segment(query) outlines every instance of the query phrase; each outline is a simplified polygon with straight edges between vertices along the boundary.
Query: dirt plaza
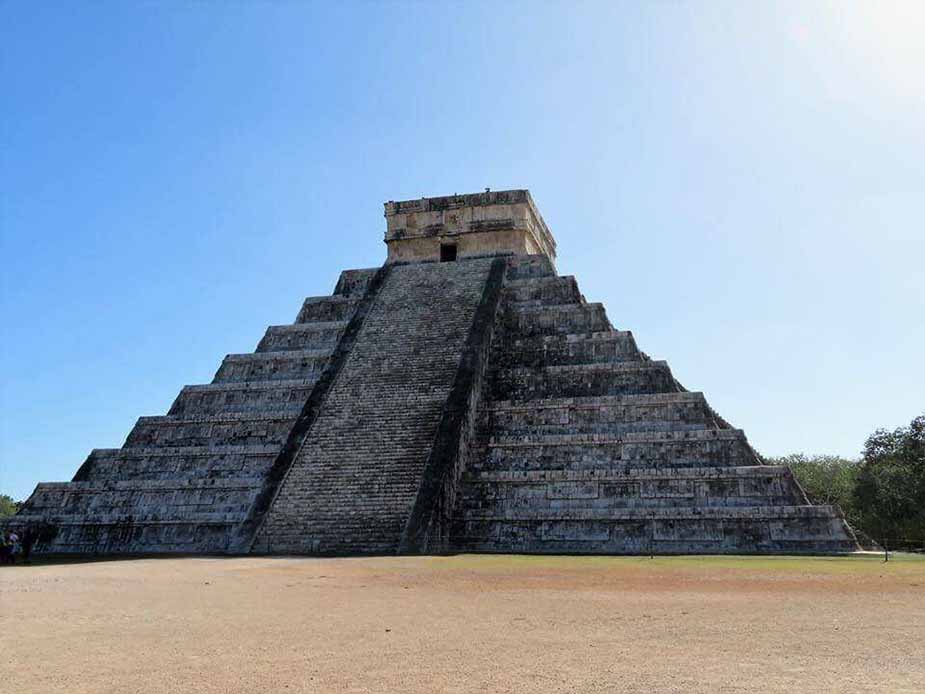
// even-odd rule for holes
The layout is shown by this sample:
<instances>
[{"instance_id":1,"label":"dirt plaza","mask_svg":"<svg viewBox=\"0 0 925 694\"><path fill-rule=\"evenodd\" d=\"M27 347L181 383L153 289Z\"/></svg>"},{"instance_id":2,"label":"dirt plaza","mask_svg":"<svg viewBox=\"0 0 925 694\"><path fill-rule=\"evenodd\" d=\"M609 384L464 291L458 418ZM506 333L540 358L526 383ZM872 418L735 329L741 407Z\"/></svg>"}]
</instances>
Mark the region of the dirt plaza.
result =
<instances>
[{"instance_id":1,"label":"dirt plaza","mask_svg":"<svg viewBox=\"0 0 925 694\"><path fill-rule=\"evenodd\" d=\"M911 556L818 558L758 557L547 557L504 555L463 555L443 557L317 558L174 558L52 563L0 568L0 673L12 692L560 692L923 691L925 680L925 560Z\"/></svg>"}]
</instances>

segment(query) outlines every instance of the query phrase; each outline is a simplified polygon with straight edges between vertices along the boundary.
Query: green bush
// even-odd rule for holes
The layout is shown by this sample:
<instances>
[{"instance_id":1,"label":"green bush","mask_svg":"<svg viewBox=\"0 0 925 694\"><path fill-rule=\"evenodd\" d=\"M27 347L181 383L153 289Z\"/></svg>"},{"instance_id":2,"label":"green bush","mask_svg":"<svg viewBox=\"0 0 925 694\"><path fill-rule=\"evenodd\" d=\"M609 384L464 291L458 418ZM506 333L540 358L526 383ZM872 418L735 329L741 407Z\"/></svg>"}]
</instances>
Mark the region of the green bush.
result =
<instances>
[{"instance_id":1,"label":"green bush","mask_svg":"<svg viewBox=\"0 0 925 694\"><path fill-rule=\"evenodd\" d=\"M890 431L879 429L866 440L861 459L856 461L835 456L795 454L776 458L767 458L768 464L789 466L813 504L827 504L840 506L848 522L856 529L879 542L896 545L898 540L925 544L925 414L912 420L909 426Z\"/></svg>"},{"instance_id":2,"label":"green bush","mask_svg":"<svg viewBox=\"0 0 925 694\"><path fill-rule=\"evenodd\" d=\"M850 524L858 529L862 518L855 504L854 492L860 465L859 461L830 455L818 455L810 456L800 453L777 458L767 458L769 464L789 466L812 504L839 506Z\"/></svg>"},{"instance_id":3,"label":"green bush","mask_svg":"<svg viewBox=\"0 0 925 694\"><path fill-rule=\"evenodd\" d=\"M19 503L14 501L12 497L0 494L0 518L5 518L13 515L17 512L20 505Z\"/></svg>"},{"instance_id":4,"label":"green bush","mask_svg":"<svg viewBox=\"0 0 925 694\"><path fill-rule=\"evenodd\" d=\"M854 502L862 517L862 526L873 538L891 538L925 542L925 414L912 420L909 426L897 428L893 431L877 430L866 441L854 491Z\"/></svg>"}]
</instances>

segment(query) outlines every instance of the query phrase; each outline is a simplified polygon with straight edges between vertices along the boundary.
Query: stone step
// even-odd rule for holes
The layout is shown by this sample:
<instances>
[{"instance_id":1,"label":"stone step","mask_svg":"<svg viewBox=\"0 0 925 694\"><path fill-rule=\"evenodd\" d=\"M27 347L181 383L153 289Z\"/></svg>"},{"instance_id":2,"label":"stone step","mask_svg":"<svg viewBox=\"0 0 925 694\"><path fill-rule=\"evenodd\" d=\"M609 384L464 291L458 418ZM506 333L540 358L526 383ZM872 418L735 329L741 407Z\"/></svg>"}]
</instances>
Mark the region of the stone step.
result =
<instances>
[{"instance_id":1,"label":"stone step","mask_svg":"<svg viewBox=\"0 0 925 694\"><path fill-rule=\"evenodd\" d=\"M647 361L537 367L501 368L495 374L489 393L493 400L515 400L528 401L567 397L584 397L679 392L680 389L665 361Z\"/></svg>"},{"instance_id":2,"label":"stone step","mask_svg":"<svg viewBox=\"0 0 925 694\"><path fill-rule=\"evenodd\" d=\"M550 276L544 277L530 278L506 283L502 300L523 305L552 305L584 303L584 299L579 290L575 278L571 276Z\"/></svg>"},{"instance_id":3,"label":"stone step","mask_svg":"<svg viewBox=\"0 0 925 694\"><path fill-rule=\"evenodd\" d=\"M486 496L478 486L468 486L457 501L465 507L463 514L464 520L471 520L494 517L510 506L520 509L536 506L550 509L550 513L559 512L600 511L606 514L610 510L677 508L683 507L700 508L729 508L748 507L754 505L757 497L767 505L781 505L793 502L790 494L769 492L761 495L711 494L707 491L711 485L691 485L692 492L689 496L675 495L656 496L656 484L630 485L575 485L571 482L566 491L551 491L546 485L516 486L509 490L497 489L494 496ZM566 493L578 494L581 489L589 495L583 498L551 498L549 494ZM548 485L559 490L563 489L564 485ZM507 492L507 497L498 495Z\"/></svg>"},{"instance_id":4,"label":"stone step","mask_svg":"<svg viewBox=\"0 0 925 694\"><path fill-rule=\"evenodd\" d=\"M375 509L365 512L352 509L350 514L341 513L331 516L314 516L309 509L304 512L302 524L292 529L279 525L274 533L264 533L258 536L251 550L255 553L292 553L324 555L384 555L395 554L397 541L404 528L404 520L399 516L387 516ZM311 533L303 532L303 527L311 528Z\"/></svg>"},{"instance_id":5,"label":"stone step","mask_svg":"<svg viewBox=\"0 0 925 694\"><path fill-rule=\"evenodd\" d=\"M537 335L550 335L558 333L570 334L604 332L614 330L601 303L579 303L549 306L522 305L513 303L506 305L503 317L506 339L522 338Z\"/></svg>"},{"instance_id":6,"label":"stone step","mask_svg":"<svg viewBox=\"0 0 925 694\"><path fill-rule=\"evenodd\" d=\"M298 323L290 325L270 326L256 348L257 353L303 350L334 350L347 325L347 321L330 321L328 322Z\"/></svg>"},{"instance_id":7,"label":"stone step","mask_svg":"<svg viewBox=\"0 0 925 694\"><path fill-rule=\"evenodd\" d=\"M380 397L364 397L362 382L355 381L348 375L343 380L344 387L331 394L327 401L332 411L350 407L353 427L361 425L388 425L389 418L402 414L412 407L425 408L429 411L440 411L444 402L439 391L439 383L432 373L427 379L417 378L402 379L400 375L384 371L377 382L377 390Z\"/></svg>"},{"instance_id":8,"label":"stone step","mask_svg":"<svg viewBox=\"0 0 925 694\"><path fill-rule=\"evenodd\" d=\"M484 455L476 456L469 466L470 471L493 470L529 471L543 469L604 470L626 466L645 468L701 467L754 465L760 462L741 431L733 428L677 433L651 432L629 433L616 437L601 435L552 435L525 442L514 439L494 442L485 446Z\"/></svg>"},{"instance_id":9,"label":"stone step","mask_svg":"<svg viewBox=\"0 0 925 694\"><path fill-rule=\"evenodd\" d=\"M232 478L261 480L269 469L280 449L278 445L251 445L180 447L127 447L119 449L93 449L80 471L87 481L95 481L129 479L146 480L168 480L192 477L203 480Z\"/></svg>"},{"instance_id":10,"label":"stone step","mask_svg":"<svg viewBox=\"0 0 925 694\"><path fill-rule=\"evenodd\" d=\"M56 532L50 543L39 542L34 551L61 554L168 554L203 554L224 553L228 551L229 538L242 520L241 513L216 513L198 512L189 518L134 520L128 522L126 517L120 515L116 521L104 522L91 516L55 521ZM36 516L27 521L41 524L48 521L48 516Z\"/></svg>"},{"instance_id":11,"label":"stone step","mask_svg":"<svg viewBox=\"0 0 925 694\"><path fill-rule=\"evenodd\" d=\"M370 282L380 268L376 268L354 269L342 271L335 287L334 295L341 295L351 297L362 297L365 293Z\"/></svg>"},{"instance_id":12,"label":"stone step","mask_svg":"<svg viewBox=\"0 0 925 694\"><path fill-rule=\"evenodd\" d=\"M243 354L230 354L226 356L215 376L212 383L222 383L252 381L272 381L317 378L325 368L333 350L304 350L284 352L270 352Z\"/></svg>"},{"instance_id":13,"label":"stone step","mask_svg":"<svg viewBox=\"0 0 925 694\"><path fill-rule=\"evenodd\" d=\"M57 482L40 483L36 489L47 494L69 493L78 494L88 494L104 491L123 491L163 493L177 491L186 491L209 490L213 491L228 490L246 490L255 488L255 481L250 479L200 479L185 477L167 480L108 480Z\"/></svg>"},{"instance_id":14,"label":"stone step","mask_svg":"<svg viewBox=\"0 0 925 694\"><path fill-rule=\"evenodd\" d=\"M615 435L636 431L680 431L688 429L716 428L718 424L701 393L678 393L539 400L515 404L508 402L491 404L480 412L480 423L487 428L495 438L543 434L610 433Z\"/></svg>"},{"instance_id":15,"label":"stone step","mask_svg":"<svg viewBox=\"0 0 925 694\"><path fill-rule=\"evenodd\" d=\"M460 504L463 515L468 518L496 515L510 509L534 509L541 513L544 509L612 509L684 506L741 506L806 504L806 499L795 484L788 468L776 466L749 466L745 467L668 469L613 469L605 471L539 470L518 473L485 471L465 475Z\"/></svg>"},{"instance_id":16,"label":"stone step","mask_svg":"<svg viewBox=\"0 0 925 694\"><path fill-rule=\"evenodd\" d=\"M254 444L267 445L283 445L296 416L290 411L259 413L234 413L204 416L163 416L141 417L126 439L125 447L163 446L168 447L244 445Z\"/></svg>"},{"instance_id":17,"label":"stone step","mask_svg":"<svg viewBox=\"0 0 925 694\"><path fill-rule=\"evenodd\" d=\"M556 276L555 268L549 258L544 255L530 255L528 256L512 256L507 262L505 288L515 286L519 282L542 277Z\"/></svg>"},{"instance_id":18,"label":"stone step","mask_svg":"<svg viewBox=\"0 0 925 694\"><path fill-rule=\"evenodd\" d=\"M306 379L267 381L252 381L217 383L200 385L188 385L183 388L168 412L169 415L190 415L201 416L237 412L292 411L295 416L299 413L317 381L317 377Z\"/></svg>"},{"instance_id":19,"label":"stone step","mask_svg":"<svg viewBox=\"0 0 925 694\"><path fill-rule=\"evenodd\" d=\"M158 517L155 513L149 514L143 513L137 516L117 511L107 515L88 513L85 508L71 516L61 515L54 516L55 509L46 506L42 512L33 514L27 513L17 515L17 520L24 524L38 524L51 519L59 529L70 527L100 530L107 527L133 527L136 531L144 527L156 525L171 526L189 526L194 529L200 525L208 525L221 526L223 533L241 522L242 514L239 510L229 511L199 511L183 509L185 516L172 518ZM58 537L55 541L54 552L70 550L58 547Z\"/></svg>"},{"instance_id":20,"label":"stone step","mask_svg":"<svg viewBox=\"0 0 925 694\"><path fill-rule=\"evenodd\" d=\"M380 382L385 387L396 386L405 391L412 387L422 396L429 398L439 394L431 390L442 382L447 373L454 373L454 369L445 369L435 366L431 368L409 370L407 359L403 361L399 355L388 356L384 355L376 360L377 366L381 369ZM353 378L351 382L358 390L362 388L362 382ZM422 361L426 358L422 356Z\"/></svg>"},{"instance_id":21,"label":"stone step","mask_svg":"<svg viewBox=\"0 0 925 694\"><path fill-rule=\"evenodd\" d=\"M187 480L135 480L53 483L39 484L29 501L22 522L52 521L59 528L70 524L97 530L88 530L84 541L91 541L94 532L98 534L102 527L121 525L132 530L132 534L143 534L142 528L148 524L231 524L241 522L262 486L259 480ZM57 551L67 551L60 538L56 537L52 547Z\"/></svg>"},{"instance_id":22,"label":"stone step","mask_svg":"<svg viewBox=\"0 0 925 694\"><path fill-rule=\"evenodd\" d=\"M344 321L348 322L359 301L360 297L356 296L333 295L329 296L309 297L305 299L296 319L297 323Z\"/></svg>"},{"instance_id":23,"label":"stone step","mask_svg":"<svg viewBox=\"0 0 925 694\"><path fill-rule=\"evenodd\" d=\"M708 428L704 429L688 430L684 429L665 432L657 431L628 432L615 436L597 433L561 434L539 434L526 439L521 436L498 436L489 440L489 447L529 447L542 446L546 447L563 446L569 447L577 445L607 445L617 443L636 443L727 440L744 440L744 431L735 429Z\"/></svg>"},{"instance_id":24,"label":"stone step","mask_svg":"<svg viewBox=\"0 0 925 694\"><path fill-rule=\"evenodd\" d=\"M739 480L749 478L764 478L768 477L789 478L793 475L786 466L766 465L746 465L742 466L715 466L676 468L670 468L618 466L607 469L540 469L527 471L517 470L493 470L489 469L466 474L466 481L523 484L573 482L614 482L625 483L654 480L680 480L694 482L721 480Z\"/></svg>"},{"instance_id":25,"label":"stone step","mask_svg":"<svg viewBox=\"0 0 925 694\"><path fill-rule=\"evenodd\" d=\"M632 508L608 510L602 509L565 509L542 506L533 508L507 508L491 517L499 520L516 521L557 520L561 519L618 521L623 520L706 520L766 519L830 519L837 516L837 512L832 506L816 505L755 505L751 506L727 508L711 507L699 508L687 506L680 506L661 508Z\"/></svg>"},{"instance_id":26,"label":"stone step","mask_svg":"<svg viewBox=\"0 0 925 694\"><path fill-rule=\"evenodd\" d=\"M655 432L674 433L683 433L714 429L716 425L712 422L686 423L651 420L630 422L608 421L594 422L590 421L561 424L514 425L492 428L491 443L508 441L527 442L545 440L548 436L575 435L600 435L609 439L632 433L651 433Z\"/></svg>"},{"instance_id":27,"label":"stone step","mask_svg":"<svg viewBox=\"0 0 925 694\"><path fill-rule=\"evenodd\" d=\"M507 413L570 410L589 410L622 408L629 417L631 412L643 418L649 418L655 412L667 418L683 418L685 412L697 410L707 403L702 392L692 391L678 391L680 392L634 394L607 396L550 398L543 400L522 401L510 400L494 400L480 404L480 411L486 413Z\"/></svg>"},{"instance_id":28,"label":"stone step","mask_svg":"<svg viewBox=\"0 0 925 694\"><path fill-rule=\"evenodd\" d=\"M707 553L800 553L851 552L856 547L845 535L843 521L832 506L793 506L695 507L559 510L543 513L516 515L509 513L501 516L458 521L454 538L457 551L548 553L702 554Z\"/></svg>"},{"instance_id":29,"label":"stone step","mask_svg":"<svg viewBox=\"0 0 925 694\"><path fill-rule=\"evenodd\" d=\"M544 366L631 361L647 361L648 357L640 351L631 332L627 331L605 331L592 333L558 333L551 335L534 335L527 337L499 336L493 348L493 363L500 367L537 366Z\"/></svg>"},{"instance_id":30,"label":"stone step","mask_svg":"<svg viewBox=\"0 0 925 694\"><path fill-rule=\"evenodd\" d=\"M351 449L358 453L381 452L380 460L406 457L405 451L415 450L419 447L428 447L432 441L432 432L422 432L416 429L404 432L382 431L382 425L372 426L356 427L353 433L349 435L341 433L327 433L319 432L317 438L313 439L317 444L319 452L328 450L336 452L346 444L350 445ZM382 446L397 444L401 443L401 452L396 445L395 451L382 451ZM413 426L413 422L406 419L402 422L406 427ZM343 466L350 466L350 461L338 463Z\"/></svg>"}]
</instances>

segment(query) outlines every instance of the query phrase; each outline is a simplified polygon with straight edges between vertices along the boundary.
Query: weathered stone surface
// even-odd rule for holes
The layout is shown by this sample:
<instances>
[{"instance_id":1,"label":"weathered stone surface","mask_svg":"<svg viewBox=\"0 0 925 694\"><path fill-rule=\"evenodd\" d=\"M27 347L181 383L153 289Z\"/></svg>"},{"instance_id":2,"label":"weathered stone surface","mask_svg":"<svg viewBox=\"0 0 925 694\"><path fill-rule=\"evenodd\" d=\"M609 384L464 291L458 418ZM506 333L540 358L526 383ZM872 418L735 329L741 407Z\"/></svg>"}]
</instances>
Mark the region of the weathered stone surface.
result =
<instances>
[{"instance_id":1,"label":"weathered stone surface","mask_svg":"<svg viewBox=\"0 0 925 694\"><path fill-rule=\"evenodd\" d=\"M188 552L205 553L230 551L239 528L246 522L301 411L325 369L351 315L375 270L355 270L342 273L334 296L307 299L294 326L271 326L253 355L227 355L211 384L185 386L165 417L141 417L120 449L94 449L70 483L40 484L16 519L18 523L47 524L54 528L54 538L37 549L48 552L105 553Z\"/></svg>"},{"instance_id":2,"label":"weathered stone surface","mask_svg":"<svg viewBox=\"0 0 925 694\"><path fill-rule=\"evenodd\" d=\"M556 278L550 265L520 262L511 265L493 344L490 373L469 465L464 475L451 540L453 549L468 551L578 553L826 552L851 550L855 546L837 509L810 506L787 468L764 466L740 431L732 428L710 408L702 394L684 391L664 362L651 360L637 348L631 333L613 331L601 305L585 303L572 278Z\"/></svg>"},{"instance_id":3,"label":"weathered stone surface","mask_svg":"<svg viewBox=\"0 0 925 694\"><path fill-rule=\"evenodd\" d=\"M70 483L40 483L13 524L41 523L50 529L38 551L84 553L217 552L378 553L452 551L566 553L837 552L855 549L853 537L837 509L810 505L787 467L766 466L739 431L712 410L702 393L684 390L665 362L649 359L628 331L614 329L601 304L586 302L574 277L559 277L554 270L555 244L526 190L387 203L389 261L381 268L343 271L332 296L306 298L293 325L269 327L252 354L226 355L211 384L184 386L166 416L140 418L121 449L94 449ZM435 263L446 244L454 245L455 261Z\"/></svg>"},{"instance_id":4,"label":"weathered stone surface","mask_svg":"<svg viewBox=\"0 0 925 694\"><path fill-rule=\"evenodd\" d=\"M296 320L296 323L326 322L344 321L349 319L356 305L358 298L351 296L347 296L333 295L335 296L313 297L306 298Z\"/></svg>"},{"instance_id":5,"label":"weathered stone surface","mask_svg":"<svg viewBox=\"0 0 925 694\"><path fill-rule=\"evenodd\" d=\"M441 245L453 245L459 259L503 254L522 255L542 254L551 260L555 260L556 244L527 190L514 190L411 200L385 203L387 226L385 238L388 248L388 262L411 262L436 261L441 258Z\"/></svg>"},{"instance_id":6,"label":"weathered stone surface","mask_svg":"<svg viewBox=\"0 0 925 694\"><path fill-rule=\"evenodd\" d=\"M303 323L281 326L270 326L257 348L256 352L274 352L296 350L318 350L331 351L339 341L348 321L331 321L329 322Z\"/></svg>"},{"instance_id":7,"label":"weathered stone surface","mask_svg":"<svg viewBox=\"0 0 925 694\"><path fill-rule=\"evenodd\" d=\"M168 415L213 415L238 412L299 411L317 381L314 377L305 379L232 382L185 386L169 410Z\"/></svg>"},{"instance_id":8,"label":"weathered stone surface","mask_svg":"<svg viewBox=\"0 0 925 694\"><path fill-rule=\"evenodd\" d=\"M275 380L288 380L315 377L323 371L330 356L330 350L294 350L290 351L257 352L250 354L232 354L226 356L214 379L214 383Z\"/></svg>"},{"instance_id":9,"label":"weathered stone surface","mask_svg":"<svg viewBox=\"0 0 925 694\"><path fill-rule=\"evenodd\" d=\"M395 552L420 484L424 466L433 443L443 406L449 395L491 265L490 259L464 262L397 266L391 269L346 362L282 487L253 546L259 552Z\"/></svg>"}]
</instances>

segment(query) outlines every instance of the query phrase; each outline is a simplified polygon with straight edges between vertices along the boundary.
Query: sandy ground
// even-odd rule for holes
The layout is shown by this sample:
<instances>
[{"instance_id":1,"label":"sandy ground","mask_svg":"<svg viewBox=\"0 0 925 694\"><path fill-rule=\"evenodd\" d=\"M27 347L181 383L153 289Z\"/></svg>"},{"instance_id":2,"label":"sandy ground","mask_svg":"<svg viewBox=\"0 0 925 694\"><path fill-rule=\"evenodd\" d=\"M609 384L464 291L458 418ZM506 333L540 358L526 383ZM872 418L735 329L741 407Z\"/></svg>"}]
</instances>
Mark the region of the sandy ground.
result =
<instances>
[{"instance_id":1,"label":"sandy ground","mask_svg":"<svg viewBox=\"0 0 925 694\"><path fill-rule=\"evenodd\" d=\"M0 678L8 692L545 692L925 691L925 560L899 557L885 565L877 557L828 559L748 558L610 558L462 556L437 558L307 559L153 559L0 568Z\"/></svg>"}]
</instances>

